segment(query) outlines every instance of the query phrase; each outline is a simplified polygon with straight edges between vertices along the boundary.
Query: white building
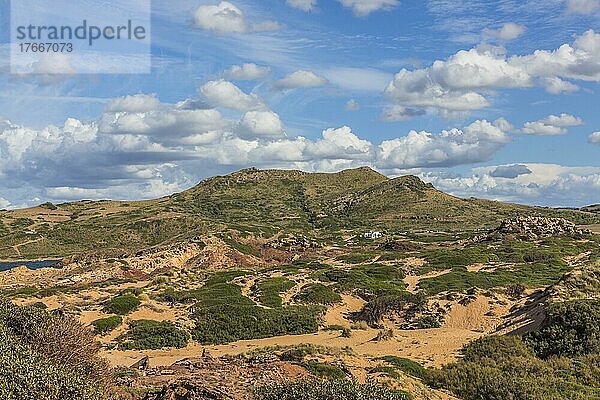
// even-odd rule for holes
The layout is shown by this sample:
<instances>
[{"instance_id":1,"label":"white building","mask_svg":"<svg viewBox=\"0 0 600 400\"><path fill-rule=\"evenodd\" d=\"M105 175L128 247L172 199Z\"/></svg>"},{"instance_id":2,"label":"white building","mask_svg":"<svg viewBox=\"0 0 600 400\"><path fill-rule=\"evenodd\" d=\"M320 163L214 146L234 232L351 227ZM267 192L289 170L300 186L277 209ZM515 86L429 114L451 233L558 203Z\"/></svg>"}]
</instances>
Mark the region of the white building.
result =
<instances>
[{"instance_id":1,"label":"white building","mask_svg":"<svg viewBox=\"0 0 600 400\"><path fill-rule=\"evenodd\" d=\"M370 232L364 233L363 237L366 239L372 239L370 240L382 238L383 237L383 233L378 231L372 231Z\"/></svg>"}]
</instances>

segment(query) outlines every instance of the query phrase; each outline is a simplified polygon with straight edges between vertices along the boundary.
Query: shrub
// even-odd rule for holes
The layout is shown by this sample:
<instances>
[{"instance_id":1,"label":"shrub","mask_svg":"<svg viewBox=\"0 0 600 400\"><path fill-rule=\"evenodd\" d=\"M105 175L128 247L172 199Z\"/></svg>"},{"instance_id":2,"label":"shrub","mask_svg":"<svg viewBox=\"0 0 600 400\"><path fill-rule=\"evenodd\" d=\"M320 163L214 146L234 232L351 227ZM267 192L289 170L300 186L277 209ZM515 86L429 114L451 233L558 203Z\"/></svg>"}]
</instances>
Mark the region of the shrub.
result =
<instances>
[{"instance_id":1,"label":"shrub","mask_svg":"<svg viewBox=\"0 0 600 400\"><path fill-rule=\"evenodd\" d=\"M340 368L336 366L318 362L314 361L306 361L304 362L298 363L309 372L314 375L318 377L332 379L343 379L347 376Z\"/></svg>"},{"instance_id":2,"label":"shrub","mask_svg":"<svg viewBox=\"0 0 600 400\"><path fill-rule=\"evenodd\" d=\"M262 281L257 284L257 287L260 293L259 300L262 305L273 308L282 308L282 300L279 294L287 291L295 286L295 282L283 277L274 277Z\"/></svg>"},{"instance_id":3,"label":"shrub","mask_svg":"<svg viewBox=\"0 0 600 400\"><path fill-rule=\"evenodd\" d=\"M132 323L129 330L124 336L120 338L121 342L119 346L123 350L130 349L140 350L153 349L160 349L166 347L182 348L187 346L189 339L189 334L178 328L174 323L167 321L140 320Z\"/></svg>"},{"instance_id":4,"label":"shrub","mask_svg":"<svg viewBox=\"0 0 600 400\"><path fill-rule=\"evenodd\" d=\"M232 304L228 306L222 305L200 308L191 315L195 322L195 327L193 331L194 339L204 344L220 344L240 340L258 339L275 336L303 334L316 332L319 326L318 319L324 310L318 307L300 307L290 306L279 309L265 309L255 306Z\"/></svg>"},{"instance_id":5,"label":"shrub","mask_svg":"<svg viewBox=\"0 0 600 400\"><path fill-rule=\"evenodd\" d=\"M422 365L409 359L393 356L386 356L379 358L395 368L411 376L419 378L423 378L425 376L426 370Z\"/></svg>"},{"instance_id":6,"label":"shrub","mask_svg":"<svg viewBox=\"0 0 600 400\"><path fill-rule=\"evenodd\" d=\"M106 334L117 328L123 322L122 317L117 315L118 316L112 316L96 320L91 323L94 328L94 333L102 335Z\"/></svg>"},{"instance_id":7,"label":"shrub","mask_svg":"<svg viewBox=\"0 0 600 400\"><path fill-rule=\"evenodd\" d=\"M109 313L121 315L125 315L130 313L136 309L142 302L134 295L130 293L127 293L111 299L106 303L105 307L105 311Z\"/></svg>"},{"instance_id":8,"label":"shrub","mask_svg":"<svg viewBox=\"0 0 600 400\"><path fill-rule=\"evenodd\" d=\"M547 310L547 316L540 329L526 336L526 340L530 343L535 351L540 357L545 358L555 355L574 356L595 353L600 353L600 300L577 300L550 305Z\"/></svg>"},{"instance_id":9,"label":"shrub","mask_svg":"<svg viewBox=\"0 0 600 400\"><path fill-rule=\"evenodd\" d=\"M325 309L317 306L291 306L269 309L257 306L253 301L242 295L240 286L229 282L235 278L246 273L239 271L229 271L216 274L207 280L202 288L190 292L186 296L198 301L191 309L191 318L196 322L192 334L194 339L204 344L220 344L239 340L263 338L282 335L313 333L318 331L320 317Z\"/></svg>"},{"instance_id":10,"label":"shrub","mask_svg":"<svg viewBox=\"0 0 600 400\"><path fill-rule=\"evenodd\" d=\"M332 290L331 287L318 283L312 283L303 287L299 293L294 297L294 300L301 303L310 304L315 304L328 305L337 303L341 301L341 296L337 293Z\"/></svg>"},{"instance_id":11,"label":"shrub","mask_svg":"<svg viewBox=\"0 0 600 400\"><path fill-rule=\"evenodd\" d=\"M375 384L360 384L344 380L335 380L333 381L302 381L290 383L284 383L259 387L255 392L255 399L260 400L362 400L366 399L373 400L410 400L412 397L406 393L399 391L394 391Z\"/></svg>"},{"instance_id":12,"label":"shrub","mask_svg":"<svg viewBox=\"0 0 600 400\"><path fill-rule=\"evenodd\" d=\"M428 316L423 316L419 318L416 322L417 329L428 329L437 328L441 327L441 322L435 317L431 315L426 315Z\"/></svg>"},{"instance_id":13,"label":"shrub","mask_svg":"<svg viewBox=\"0 0 600 400\"><path fill-rule=\"evenodd\" d=\"M33 307L19 307L7 301L0 301L0 398L9 400L36 399L55 400L70 399L93 400L107 399L111 397L107 389L110 384L107 363L96 356L99 347L89 329L64 315L52 315L43 310Z\"/></svg>"},{"instance_id":14,"label":"shrub","mask_svg":"<svg viewBox=\"0 0 600 400\"><path fill-rule=\"evenodd\" d=\"M463 349L464 358L458 362L447 365L440 370L427 370L424 377L424 382L432 387L450 390L458 397L465 400L497 399L532 400L542 399L547 400L594 400L598 398L598 382L600 382L600 370L598 366L599 356L588 356L575 359L561 358L552 358L547 361L537 358L518 336L491 336L476 340Z\"/></svg>"}]
</instances>

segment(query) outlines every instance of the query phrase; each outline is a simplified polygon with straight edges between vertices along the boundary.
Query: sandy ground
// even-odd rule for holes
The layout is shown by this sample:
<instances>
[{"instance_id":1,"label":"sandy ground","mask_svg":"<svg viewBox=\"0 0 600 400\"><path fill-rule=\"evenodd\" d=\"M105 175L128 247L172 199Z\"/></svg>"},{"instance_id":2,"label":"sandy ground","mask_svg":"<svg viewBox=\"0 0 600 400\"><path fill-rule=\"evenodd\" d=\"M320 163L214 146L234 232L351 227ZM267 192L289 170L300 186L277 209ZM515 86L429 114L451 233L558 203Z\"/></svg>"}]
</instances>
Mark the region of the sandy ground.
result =
<instances>
[{"instance_id":1,"label":"sandy ground","mask_svg":"<svg viewBox=\"0 0 600 400\"><path fill-rule=\"evenodd\" d=\"M406 290L413 293L417 291L420 280L425 279L433 278L444 275L452 271L450 269L440 271L434 271L427 274L419 275L407 275L403 280L407 286Z\"/></svg>"},{"instance_id":2,"label":"sandy ground","mask_svg":"<svg viewBox=\"0 0 600 400\"><path fill-rule=\"evenodd\" d=\"M394 337L385 341L374 341L379 331L375 329L353 330L350 338L342 338L339 331L320 331L314 334L274 337L264 339L238 341L226 345L206 346L193 342L185 348L144 351L127 351L105 350L101 353L114 365L129 366L144 356L150 356L150 366L168 366L186 357L199 357L205 349L215 356L228 355L236 355L260 348L271 346L287 346L303 344L313 344L339 348L349 346L359 356L367 358L388 355L392 355L412 359L426 366L440 366L456 360L463 345L488 333L494 331L503 321L501 315L506 315L509 305L503 306L498 305L491 299L481 296L466 306L454 304L448 313L446 322L442 328L421 330L404 330L394 329ZM344 294L342 303L330 309L325 316L325 325L335 325L351 326L347 317L348 312L357 311L365 304L363 300ZM497 313L498 317L486 316L490 311ZM151 314L145 314L143 318L153 318ZM391 322L386 322L389 327L394 328Z\"/></svg>"}]
</instances>

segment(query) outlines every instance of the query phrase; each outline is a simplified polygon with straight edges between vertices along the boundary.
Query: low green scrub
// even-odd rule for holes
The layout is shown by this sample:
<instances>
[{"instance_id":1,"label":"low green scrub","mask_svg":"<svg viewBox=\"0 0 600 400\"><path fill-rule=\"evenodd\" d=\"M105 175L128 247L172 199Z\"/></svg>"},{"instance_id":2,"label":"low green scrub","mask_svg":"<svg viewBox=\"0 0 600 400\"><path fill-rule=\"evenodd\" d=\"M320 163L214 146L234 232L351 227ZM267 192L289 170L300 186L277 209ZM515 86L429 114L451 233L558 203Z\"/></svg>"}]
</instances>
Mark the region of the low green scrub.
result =
<instances>
[{"instance_id":1,"label":"low green scrub","mask_svg":"<svg viewBox=\"0 0 600 400\"><path fill-rule=\"evenodd\" d=\"M552 304L547 309L545 321L539 330L527 335L526 339L539 357L546 358L553 356L578 356L596 353L600 353L600 300L577 300L568 302Z\"/></svg>"},{"instance_id":2,"label":"low green scrub","mask_svg":"<svg viewBox=\"0 0 600 400\"><path fill-rule=\"evenodd\" d=\"M106 312L119 315L125 315L130 313L134 311L142 302L134 295L130 293L127 293L122 295L115 297L107 301L104 308Z\"/></svg>"},{"instance_id":3,"label":"low green scrub","mask_svg":"<svg viewBox=\"0 0 600 400\"><path fill-rule=\"evenodd\" d=\"M196 322L192 334L194 339L204 344L215 344L226 343L238 340L263 338L282 335L313 333L318 330L320 317L324 311L323 307L313 306L289 306L278 308L267 309L260 307L247 297L242 295L240 286L229 282L240 274L228 272L214 275L206 281L203 287L193 292L193 299L197 301L191 309L191 318Z\"/></svg>"},{"instance_id":4,"label":"low green scrub","mask_svg":"<svg viewBox=\"0 0 600 400\"><path fill-rule=\"evenodd\" d=\"M257 250L250 246L239 242L227 235L224 234L219 237L228 245L243 254L250 255L258 257L261 257L261 253Z\"/></svg>"},{"instance_id":5,"label":"low green scrub","mask_svg":"<svg viewBox=\"0 0 600 400\"><path fill-rule=\"evenodd\" d=\"M352 292L367 300L383 292L398 290L404 290L406 286L403 280L405 273L400 267L377 264L371 264L354 267L349 269L328 269L315 276L323 282L333 282L335 290L342 292Z\"/></svg>"},{"instance_id":6,"label":"low green scrub","mask_svg":"<svg viewBox=\"0 0 600 400\"><path fill-rule=\"evenodd\" d=\"M427 370L420 364L416 362L409 359L393 356L385 356L380 358L383 361L391 365L395 368L399 370L408 375L421 379L424 377Z\"/></svg>"},{"instance_id":7,"label":"low green scrub","mask_svg":"<svg viewBox=\"0 0 600 400\"><path fill-rule=\"evenodd\" d=\"M465 400L496 399L533 400L541 399L548 400L595 400L600 398L600 381L599 354L574 358L561 357L544 360L538 358L518 336L491 336L479 339L463 348L464 357L458 362L447 365L439 370L427 370L424 379L425 383L435 388L440 388L452 391L458 397Z\"/></svg>"},{"instance_id":8,"label":"low green scrub","mask_svg":"<svg viewBox=\"0 0 600 400\"><path fill-rule=\"evenodd\" d=\"M404 392L392 390L386 388L382 386L371 383L367 384L360 384L345 380L335 380L331 381L303 381L277 384L259 387L255 392L255 400L262 400L367 400L409 400L413 397Z\"/></svg>"},{"instance_id":9,"label":"low green scrub","mask_svg":"<svg viewBox=\"0 0 600 400\"><path fill-rule=\"evenodd\" d=\"M122 324L123 320L121 316L117 315L116 316L112 316L105 318L95 320L91 323L94 328L94 334L104 335L112 331Z\"/></svg>"},{"instance_id":10,"label":"low green scrub","mask_svg":"<svg viewBox=\"0 0 600 400\"><path fill-rule=\"evenodd\" d=\"M303 287L298 294L294 296L294 300L299 303L310 304L331 305L341 301L341 296L330 287L319 283L312 283Z\"/></svg>"},{"instance_id":11,"label":"low green scrub","mask_svg":"<svg viewBox=\"0 0 600 400\"><path fill-rule=\"evenodd\" d=\"M382 374L390 378L394 379L398 379L401 377L400 376L394 367L386 366L379 366L375 367L372 367L367 371L371 374Z\"/></svg>"},{"instance_id":12,"label":"low green scrub","mask_svg":"<svg viewBox=\"0 0 600 400\"><path fill-rule=\"evenodd\" d=\"M353 315L354 321L363 321L372 327L377 327L381 321L383 317L390 313L399 311L417 309L425 304L426 298L421 294L414 294L404 291L390 291L382 294L368 301L361 310Z\"/></svg>"},{"instance_id":13,"label":"low green scrub","mask_svg":"<svg viewBox=\"0 0 600 400\"><path fill-rule=\"evenodd\" d=\"M124 336L120 338L121 342L118 347L124 350L133 349L137 350L158 349L169 347L182 348L187 346L189 339L189 334L183 330L178 328L173 322L166 321L140 320L132 323L128 331Z\"/></svg>"},{"instance_id":14,"label":"low green scrub","mask_svg":"<svg viewBox=\"0 0 600 400\"><path fill-rule=\"evenodd\" d=\"M219 344L242 340L257 339L285 335L291 335L313 333L317 331L319 326L319 318L324 310L319 307L302 307L290 306L279 309L264 309L255 305L240 305L233 303L228 305L198 306L192 316L195 322L193 333L194 339L204 344Z\"/></svg>"},{"instance_id":15,"label":"low green scrub","mask_svg":"<svg viewBox=\"0 0 600 400\"><path fill-rule=\"evenodd\" d=\"M451 272L434 278L424 279L419 282L419 288L426 290L430 294L436 294L445 291L463 292L471 288L476 287L483 289L488 289L506 287L517 284L521 284L530 287L536 288L549 286L555 282L572 269L564 260L558 260L548 264L540 263L517 265L509 269L505 268L499 268L490 272L485 271L471 272L463 267L454 268Z\"/></svg>"},{"instance_id":16,"label":"low green scrub","mask_svg":"<svg viewBox=\"0 0 600 400\"><path fill-rule=\"evenodd\" d=\"M274 277L258 282L257 287L259 291L259 301L262 305L273 308L282 308L282 300L280 294L289 290L295 286L295 282L285 277Z\"/></svg>"},{"instance_id":17,"label":"low green scrub","mask_svg":"<svg viewBox=\"0 0 600 400\"><path fill-rule=\"evenodd\" d=\"M309 372L317 377L331 379L345 379L346 375L339 367L332 365L318 362L314 361L306 361L298 364L304 368Z\"/></svg>"}]
</instances>

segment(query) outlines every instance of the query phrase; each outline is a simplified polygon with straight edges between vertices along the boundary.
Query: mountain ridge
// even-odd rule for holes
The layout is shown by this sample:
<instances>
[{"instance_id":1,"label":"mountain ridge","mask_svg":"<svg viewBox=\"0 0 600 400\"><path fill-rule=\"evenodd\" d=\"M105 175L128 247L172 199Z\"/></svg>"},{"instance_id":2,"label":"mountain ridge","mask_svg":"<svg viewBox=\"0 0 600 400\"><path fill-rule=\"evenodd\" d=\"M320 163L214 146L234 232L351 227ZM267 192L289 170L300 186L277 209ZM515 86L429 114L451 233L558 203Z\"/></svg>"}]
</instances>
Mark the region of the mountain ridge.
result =
<instances>
[{"instance_id":1,"label":"mountain ridge","mask_svg":"<svg viewBox=\"0 0 600 400\"><path fill-rule=\"evenodd\" d=\"M0 212L0 258L61 256L94 249L113 248L137 249L179 240L184 241L199 235L231 230L257 236L268 236L280 232L293 232L311 236L327 235L333 232L350 231L358 233L375 229L392 233L412 230L459 231L489 229L504 219L522 215L564 217L578 224L598 224L599 214L568 210L556 210L477 199L462 199L445 193L415 176L387 177L367 167L362 167L333 173L311 173L294 170L263 170L249 168L226 175L207 178L188 190L158 199L132 202L122 201L84 201L54 205L49 203L30 209Z\"/></svg>"}]
</instances>

